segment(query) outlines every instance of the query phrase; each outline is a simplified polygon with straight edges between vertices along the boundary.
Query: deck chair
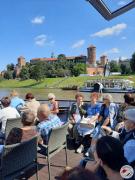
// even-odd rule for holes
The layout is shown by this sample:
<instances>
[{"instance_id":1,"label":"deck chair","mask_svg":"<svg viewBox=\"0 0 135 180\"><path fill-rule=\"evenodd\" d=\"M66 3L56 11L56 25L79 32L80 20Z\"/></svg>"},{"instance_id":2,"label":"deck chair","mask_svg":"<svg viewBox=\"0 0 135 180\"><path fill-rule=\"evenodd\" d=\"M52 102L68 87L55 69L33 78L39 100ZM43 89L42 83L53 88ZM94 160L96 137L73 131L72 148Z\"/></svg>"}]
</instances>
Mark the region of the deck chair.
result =
<instances>
[{"instance_id":1,"label":"deck chair","mask_svg":"<svg viewBox=\"0 0 135 180\"><path fill-rule=\"evenodd\" d=\"M5 131L5 139L6 139L8 135L12 128L17 127L18 128L22 128L23 126L21 121L21 117L19 118L17 118L7 119Z\"/></svg>"},{"instance_id":2,"label":"deck chair","mask_svg":"<svg viewBox=\"0 0 135 180\"><path fill-rule=\"evenodd\" d=\"M69 108L67 107L63 107L59 108L59 113L57 114L59 118L60 118L62 122L66 123L68 120L69 112Z\"/></svg>"},{"instance_id":3,"label":"deck chair","mask_svg":"<svg viewBox=\"0 0 135 180\"><path fill-rule=\"evenodd\" d=\"M68 123L66 123L66 124L60 127L52 129L51 134L50 132L50 136L48 141L48 145L42 145L47 149L46 153L47 152L46 156L47 160L48 167L49 179L50 180L51 178L51 173L50 162L50 158L51 158L63 149L65 149L66 167L68 163L67 160L67 144L66 139L67 133Z\"/></svg>"},{"instance_id":4,"label":"deck chair","mask_svg":"<svg viewBox=\"0 0 135 180\"><path fill-rule=\"evenodd\" d=\"M1 158L0 175L0 180L12 180L18 176L23 173L30 168L32 168L35 164L36 168L36 179L38 180L38 172L37 155L37 136L36 136L31 139L27 141L20 143L12 145L6 145L3 150Z\"/></svg>"}]
</instances>

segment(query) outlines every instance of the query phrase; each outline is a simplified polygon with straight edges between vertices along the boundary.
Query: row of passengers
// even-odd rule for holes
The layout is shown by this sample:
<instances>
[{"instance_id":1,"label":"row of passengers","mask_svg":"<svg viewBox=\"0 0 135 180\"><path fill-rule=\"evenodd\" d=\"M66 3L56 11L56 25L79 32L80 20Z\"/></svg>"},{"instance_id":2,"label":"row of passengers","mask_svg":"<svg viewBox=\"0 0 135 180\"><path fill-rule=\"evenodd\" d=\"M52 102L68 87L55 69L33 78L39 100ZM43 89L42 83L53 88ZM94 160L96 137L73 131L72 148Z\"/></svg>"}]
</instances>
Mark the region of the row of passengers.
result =
<instances>
[{"instance_id":1,"label":"row of passengers","mask_svg":"<svg viewBox=\"0 0 135 180\"><path fill-rule=\"evenodd\" d=\"M130 165L130 171L132 166L133 167L135 171L135 108L132 109L127 109L125 112L124 126L121 132L122 133L120 133L113 131L108 127L104 127L108 135L98 139L95 146L96 148L93 149L94 157L95 160L88 165L88 166L92 171L97 172L100 176L102 180L106 179L104 175L106 174L107 175L107 179L112 180L113 179L123 179L120 175L120 169L121 169L123 165ZM102 173L99 174L99 169L103 168L105 172L105 174L100 174ZM87 159L83 159L85 160L81 161L81 165L85 166ZM128 176L131 172L131 170L128 175L128 173L126 174L125 172L125 176L127 175ZM131 179L135 179L135 175ZM123 168L123 174L124 172L124 166ZM125 179L129 179L128 177L126 178L126 176ZM120 141L117 140L118 137ZM125 159L126 160L128 161L126 163Z\"/></svg>"},{"instance_id":2,"label":"row of passengers","mask_svg":"<svg viewBox=\"0 0 135 180\"><path fill-rule=\"evenodd\" d=\"M27 93L25 97L25 101L26 100L25 102L21 97L20 99L18 92L14 90L10 93L11 101L11 107L13 107L19 110L23 109L23 107L25 111L25 107L26 108L34 112L36 117L37 114L37 110L40 105L39 101L37 101L32 93ZM58 103L55 99L55 95L53 93L49 93L48 96L49 104L48 102L51 111L53 114L57 114L59 111Z\"/></svg>"},{"instance_id":3,"label":"row of passengers","mask_svg":"<svg viewBox=\"0 0 135 180\"><path fill-rule=\"evenodd\" d=\"M48 139L52 128L58 127L62 125L63 124L60 119L59 119L57 115L55 115L51 114L51 112L47 104L43 104L38 108L38 112L37 114L39 119L39 123L36 128L36 126L34 126L35 114L31 111L27 111L23 113L21 117L23 126L23 128L13 128L9 134L8 138L5 140L5 144L10 144L22 142L31 138L37 134L38 133L42 138L43 143L46 144L48 143ZM41 144L41 138L39 143Z\"/></svg>"},{"instance_id":4,"label":"row of passengers","mask_svg":"<svg viewBox=\"0 0 135 180\"><path fill-rule=\"evenodd\" d=\"M101 125L105 126L109 126L113 129L114 129L117 123L116 118L118 109L116 104L114 103L112 103L112 98L109 94L104 96L103 100L103 104L97 102L98 98L98 94L96 93L92 93L91 96L91 102L88 104L84 103L83 100L84 98L82 94L81 93L77 93L75 97L76 99L76 103L73 103L71 107L70 114L69 134L70 133L71 133L73 129L73 137L76 138L77 138L77 132L75 131L78 131L81 136L85 136L91 133L92 131L88 128L81 128L80 123L81 120L83 116L88 117L88 123L90 123L90 124L97 121L96 125L97 124L95 129L93 133L93 137L97 138L99 134Z\"/></svg>"},{"instance_id":5,"label":"row of passengers","mask_svg":"<svg viewBox=\"0 0 135 180\"><path fill-rule=\"evenodd\" d=\"M128 164L124 159L123 152L122 148L121 150L120 155L115 146L115 148L114 147L112 143L108 138L104 138L102 139L103 141L99 140L98 142L100 141L100 143L98 147L99 151L98 151L96 156L98 155L98 161L96 157L96 163L95 165L94 163L92 167L96 168L100 165L102 165L102 166L105 170L108 176L109 176L110 171L112 170L113 173L116 177L116 175L119 176L119 171L121 167L121 165L126 165L121 163L125 163ZM114 162L118 162L117 164L113 163L114 161L113 162L111 158L112 156L113 160L117 160ZM105 152L110 153L105 155L104 156L104 152L107 153ZM118 141L117 146L121 144ZM115 149L116 150L117 153L115 153ZM102 153L101 150L101 146L102 148ZM102 142L104 141L104 143ZM115 145L115 141L114 144ZM109 149L108 147L109 145ZM108 169L109 167L109 171ZM107 148L104 148L105 147ZM114 153L116 154L113 154ZM122 161L123 160L125 161Z\"/></svg>"},{"instance_id":6,"label":"row of passengers","mask_svg":"<svg viewBox=\"0 0 135 180\"><path fill-rule=\"evenodd\" d=\"M87 166L87 169L83 169L79 167L71 168L66 169L62 174L60 178L60 180L107 180L123 180L124 178L127 179L134 180L135 178L134 170L132 168L127 161L124 155L124 151L121 142L115 138L108 136L104 136L100 138L99 138L96 144L96 145L94 153L95 161L89 163L89 166ZM127 172L126 170L127 168Z\"/></svg>"},{"instance_id":7,"label":"row of passengers","mask_svg":"<svg viewBox=\"0 0 135 180\"><path fill-rule=\"evenodd\" d=\"M18 105L22 104L24 108L21 109L25 111L27 110L31 110L37 118L37 111L40 105L39 101L37 101L32 93L27 93L25 97L26 101L25 103L21 98L18 97L18 93L16 91L12 91L11 96L12 97L11 99L8 97L3 97L1 100L2 109L0 111L0 123L2 123L1 131L3 132L5 131L6 121L8 119L12 118L16 118L20 117L20 115L16 109L17 105L18 103ZM55 101L55 95L51 93L49 93L48 96L48 100L50 101L49 106L52 113L57 114L59 112L58 103L59 102Z\"/></svg>"}]
</instances>

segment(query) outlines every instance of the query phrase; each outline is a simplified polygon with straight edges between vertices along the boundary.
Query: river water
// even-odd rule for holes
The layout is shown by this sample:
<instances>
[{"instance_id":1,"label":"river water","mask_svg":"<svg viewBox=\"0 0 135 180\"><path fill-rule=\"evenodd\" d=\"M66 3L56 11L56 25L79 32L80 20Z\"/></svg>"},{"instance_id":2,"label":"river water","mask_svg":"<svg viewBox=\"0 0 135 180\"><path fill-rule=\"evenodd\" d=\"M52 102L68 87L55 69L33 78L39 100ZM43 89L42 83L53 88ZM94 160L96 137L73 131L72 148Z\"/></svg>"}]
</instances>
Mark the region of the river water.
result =
<instances>
[{"instance_id":1,"label":"river water","mask_svg":"<svg viewBox=\"0 0 135 180\"><path fill-rule=\"evenodd\" d=\"M33 93L36 98L37 99L42 100L43 98L43 100L47 99L48 92L49 93L54 93L56 97L56 99L65 100L74 100L75 94L78 92L76 91L70 90L69 92L69 90L53 89L39 89L23 88L20 88L16 89L22 98L25 99L25 97L26 93L30 92ZM114 103L115 102L123 102L123 95L125 94L121 93L113 93L111 94L113 98ZM9 96L9 95L12 90L13 89L0 89L0 99L4 96ZM89 96L90 98L90 93L84 92L83 94L85 98L85 100L89 100L90 99ZM103 98L99 99L102 100L102 99Z\"/></svg>"}]
</instances>

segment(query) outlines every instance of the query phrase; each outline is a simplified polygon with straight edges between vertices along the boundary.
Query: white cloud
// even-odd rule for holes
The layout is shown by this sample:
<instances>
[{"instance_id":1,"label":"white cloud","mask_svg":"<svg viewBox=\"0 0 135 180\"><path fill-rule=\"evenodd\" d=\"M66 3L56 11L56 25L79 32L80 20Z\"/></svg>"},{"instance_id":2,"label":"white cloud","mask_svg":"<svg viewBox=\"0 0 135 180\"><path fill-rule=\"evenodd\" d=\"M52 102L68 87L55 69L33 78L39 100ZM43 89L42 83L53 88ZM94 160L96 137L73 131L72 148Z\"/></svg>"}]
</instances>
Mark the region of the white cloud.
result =
<instances>
[{"instance_id":1,"label":"white cloud","mask_svg":"<svg viewBox=\"0 0 135 180\"><path fill-rule=\"evenodd\" d=\"M34 17L31 21L31 23L36 24L43 24L45 19L45 17L43 16L36 16L38 17Z\"/></svg>"},{"instance_id":2,"label":"white cloud","mask_svg":"<svg viewBox=\"0 0 135 180\"><path fill-rule=\"evenodd\" d=\"M119 6L123 6L127 4L124 0L120 1L118 3Z\"/></svg>"},{"instance_id":3,"label":"white cloud","mask_svg":"<svg viewBox=\"0 0 135 180\"><path fill-rule=\"evenodd\" d=\"M108 50L103 53L104 55L111 54L115 54L120 52L118 48L113 48Z\"/></svg>"},{"instance_id":4,"label":"white cloud","mask_svg":"<svg viewBox=\"0 0 135 180\"><path fill-rule=\"evenodd\" d=\"M128 37L125 36L121 37L121 40L126 40L127 38Z\"/></svg>"},{"instance_id":5,"label":"white cloud","mask_svg":"<svg viewBox=\"0 0 135 180\"><path fill-rule=\"evenodd\" d=\"M114 60L118 61L119 60L124 60L129 59L125 56L120 57L122 56L114 58Z\"/></svg>"},{"instance_id":6,"label":"white cloud","mask_svg":"<svg viewBox=\"0 0 135 180\"><path fill-rule=\"evenodd\" d=\"M84 41L83 39L78 41L72 45L72 49L79 48L83 46L85 42L85 39Z\"/></svg>"},{"instance_id":7,"label":"white cloud","mask_svg":"<svg viewBox=\"0 0 135 180\"><path fill-rule=\"evenodd\" d=\"M36 45L40 46L44 46L47 41L47 36L44 34L40 34L42 35L39 35L34 38L35 42Z\"/></svg>"},{"instance_id":8,"label":"white cloud","mask_svg":"<svg viewBox=\"0 0 135 180\"><path fill-rule=\"evenodd\" d=\"M46 36L48 35L42 34L37 36L34 38L34 40L36 45L42 47L46 45L47 46L52 46L56 43L55 42L54 40L49 40L51 41L47 40L50 39Z\"/></svg>"},{"instance_id":9,"label":"white cloud","mask_svg":"<svg viewBox=\"0 0 135 180\"><path fill-rule=\"evenodd\" d=\"M93 37L102 37L116 35L120 34L123 30L127 28L127 24L123 23L119 24L118 24L114 26L107 28L104 29L91 35Z\"/></svg>"},{"instance_id":10,"label":"white cloud","mask_svg":"<svg viewBox=\"0 0 135 180\"><path fill-rule=\"evenodd\" d=\"M49 43L49 45L54 45L55 43L54 39L53 41L52 39Z\"/></svg>"},{"instance_id":11,"label":"white cloud","mask_svg":"<svg viewBox=\"0 0 135 180\"><path fill-rule=\"evenodd\" d=\"M129 59L125 56L120 57L121 60L124 60Z\"/></svg>"}]
</instances>

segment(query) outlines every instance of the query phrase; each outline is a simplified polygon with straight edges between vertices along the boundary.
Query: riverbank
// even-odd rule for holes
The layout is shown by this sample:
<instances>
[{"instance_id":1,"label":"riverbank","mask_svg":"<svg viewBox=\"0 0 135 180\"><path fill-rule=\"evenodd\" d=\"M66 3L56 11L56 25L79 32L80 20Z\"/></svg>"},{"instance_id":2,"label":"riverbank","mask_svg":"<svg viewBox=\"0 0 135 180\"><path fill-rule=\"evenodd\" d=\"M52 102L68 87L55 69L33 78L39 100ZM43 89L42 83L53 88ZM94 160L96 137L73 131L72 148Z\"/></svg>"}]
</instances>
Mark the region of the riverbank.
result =
<instances>
[{"instance_id":1,"label":"riverbank","mask_svg":"<svg viewBox=\"0 0 135 180\"><path fill-rule=\"evenodd\" d=\"M35 80L31 80L33 79L23 81L19 80L1 80L0 83L0 88L58 88L69 87L76 86L80 87L83 86L85 81L95 79L101 79L101 76L94 76L92 77L74 77L56 78L44 78L46 79L39 81L41 82L36 82ZM135 87L135 75L130 75L132 76L110 76L106 78L108 79L128 79L133 81Z\"/></svg>"}]
</instances>

